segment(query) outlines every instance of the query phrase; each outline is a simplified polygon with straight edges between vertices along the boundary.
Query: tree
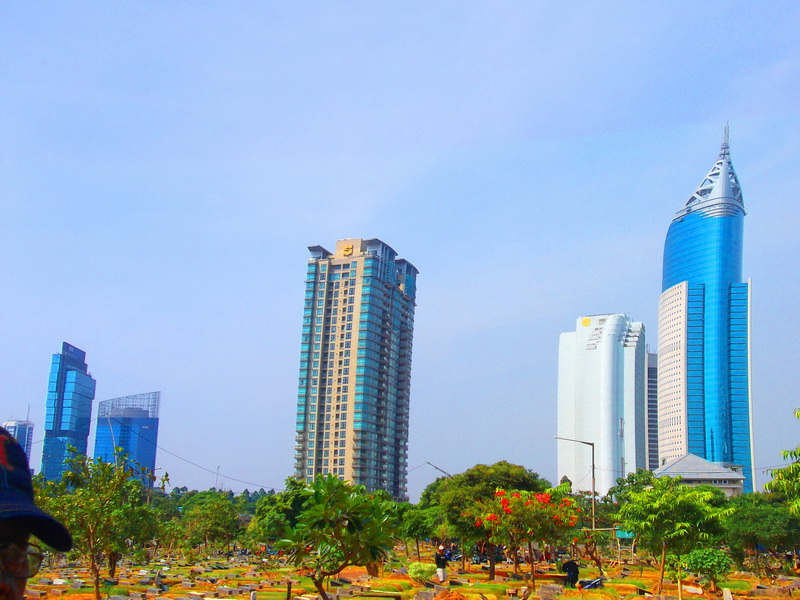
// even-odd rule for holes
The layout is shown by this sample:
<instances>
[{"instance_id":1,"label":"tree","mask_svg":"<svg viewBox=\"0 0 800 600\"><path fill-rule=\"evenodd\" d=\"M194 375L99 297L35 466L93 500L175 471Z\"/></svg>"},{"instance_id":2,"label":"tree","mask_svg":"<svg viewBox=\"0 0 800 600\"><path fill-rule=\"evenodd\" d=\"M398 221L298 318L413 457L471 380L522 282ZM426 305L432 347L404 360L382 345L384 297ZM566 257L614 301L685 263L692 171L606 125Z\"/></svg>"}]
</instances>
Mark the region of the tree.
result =
<instances>
[{"instance_id":1,"label":"tree","mask_svg":"<svg viewBox=\"0 0 800 600\"><path fill-rule=\"evenodd\" d=\"M319 475L302 491L306 498L296 524L277 545L286 551L290 562L296 566L304 566L312 571L311 578L315 587L324 600L328 599L324 586L324 580L350 565L366 565L386 560L397 536L397 524L393 502L388 500L385 493L370 493L362 485L350 485L331 474Z\"/></svg>"},{"instance_id":2,"label":"tree","mask_svg":"<svg viewBox=\"0 0 800 600\"><path fill-rule=\"evenodd\" d=\"M106 559L128 549L135 543L144 543L143 535L148 535L150 531L149 524L155 521L149 509L144 503L141 482L133 468L120 456L115 464L75 455L67 460L68 468L60 482L48 482L38 479L37 502L65 524L73 536L74 549L88 561L94 584L96 600L100 600L100 570Z\"/></svg>"},{"instance_id":3,"label":"tree","mask_svg":"<svg viewBox=\"0 0 800 600\"><path fill-rule=\"evenodd\" d=\"M760 550L764 549L774 558L782 560L784 553L790 552L800 544L800 516L791 514L788 506L770 495L751 493L730 499L730 505L734 512L723 519L723 526L725 530L725 539L734 560L740 568L744 568L749 557L754 557L758 570Z\"/></svg>"},{"instance_id":4,"label":"tree","mask_svg":"<svg viewBox=\"0 0 800 600\"><path fill-rule=\"evenodd\" d=\"M401 517L399 531L401 537L405 540L412 539L415 543L417 561L421 561L420 547L419 543L421 539L429 538L433 536L437 526L444 518L440 507L434 506L427 508L421 508L417 505L400 505L401 512Z\"/></svg>"},{"instance_id":5,"label":"tree","mask_svg":"<svg viewBox=\"0 0 800 600\"><path fill-rule=\"evenodd\" d=\"M683 562L686 569L704 576L709 580L710 588L712 592L717 592L717 584L721 578L731 572L731 562L727 555L721 550L714 548L702 548L693 550L687 554Z\"/></svg>"},{"instance_id":6,"label":"tree","mask_svg":"<svg viewBox=\"0 0 800 600\"><path fill-rule=\"evenodd\" d=\"M184 505L183 520L185 524L185 534L188 542L191 546L196 547L202 544L211 549L229 547L233 540L240 530L238 515L235 504L230 495L221 491L209 490L196 494Z\"/></svg>"},{"instance_id":7,"label":"tree","mask_svg":"<svg viewBox=\"0 0 800 600\"><path fill-rule=\"evenodd\" d=\"M619 504L624 503L627 499L631 492L638 492L652 485L655 478L653 472L639 467L635 472L628 473L626 477L617 478L615 486L609 489L606 498L610 499Z\"/></svg>"},{"instance_id":8,"label":"tree","mask_svg":"<svg viewBox=\"0 0 800 600\"><path fill-rule=\"evenodd\" d=\"M285 482L285 490L279 493L261 496L256 502L255 509L255 516L248 528L249 538L265 544L270 540L283 538L289 530L295 527L302 510L303 505L307 498L305 491L306 486L304 481L290 476Z\"/></svg>"},{"instance_id":9,"label":"tree","mask_svg":"<svg viewBox=\"0 0 800 600\"><path fill-rule=\"evenodd\" d=\"M715 507L712 503L717 500L717 495L707 489L692 488L681 483L679 478L662 477L654 479L650 487L630 492L626 503L621 506L618 514L622 528L635 533L639 544L658 558L660 566L657 594L662 592L667 553L679 556L687 553L699 545L712 542L714 537L722 533L720 519L726 514L730 513L732 509Z\"/></svg>"},{"instance_id":10,"label":"tree","mask_svg":"<svg viewBox=\"0 0 800 600\"><path fill-rule=\"evenodd\" d=\"M478 464L464 472L448 478L439 478L431 484L423 491L419 505L423 508L434 505L441 504L442 497L455 488L468 489L475 494L476 499L490 499L498 488L540 492L552 486L547 480L543 479L536 473L522 466L502 461L489 465Z\"/></svg>"},{"instance_id":11,"label":"tree","mask_svg":"<svg viewBox=\"0 0 800 600\"><path fill-rule=\"evenodd\" d=\"M451 529L462 541L462 555L466 556L466 542L477 542L486 547L489 558L489 578L494 580L495 560L494 546L489 537L492 529L475 525L484 512L481 503L491 501L497 489L510 489L523 491L542 492L551 487L548 481L541 478L536 473L518 465L502 461L491 465L477 465L462 473L449 478L441 478L437 480L423 492L419 506L423 508L430 506L440 506Z\"/></svg>"},{"instance_id":12,"label":"tree","mask_svg":"<svg viewBox=\"0 0 800 600\"><path fill-rule=\"evenodd\" d=\"M785 495L789 502L789 507L793 514L800 515L800 444L795 449L783 451L782 454L783 459L792 463L782 468L770 470L773 479L764 486L769 491L781 493ZM800 407L794 413L796 418L800 419Z\"/></svg>"},{"instance_id":13,"label":"tree","mask_svg":"<svg viewBox=\"0 0 800 600\"><path fill-rule=\"evenodd\" d=\"M475 526L480 527L486 526L491 530L490 537L496 543L508 545L515 557L514 568L518 573L518 563L515 552L526 542L531 559L531 580L535 585L535 574L533 546L534 542L550 543L562 541L575 531L580 519L581 509L577 507L572 499L565 496L569 489L569 484L563 484L557 488L542 493L497 489L491 501L483 503L486 513L476 521Z\"/></svg>"}]
</instances>

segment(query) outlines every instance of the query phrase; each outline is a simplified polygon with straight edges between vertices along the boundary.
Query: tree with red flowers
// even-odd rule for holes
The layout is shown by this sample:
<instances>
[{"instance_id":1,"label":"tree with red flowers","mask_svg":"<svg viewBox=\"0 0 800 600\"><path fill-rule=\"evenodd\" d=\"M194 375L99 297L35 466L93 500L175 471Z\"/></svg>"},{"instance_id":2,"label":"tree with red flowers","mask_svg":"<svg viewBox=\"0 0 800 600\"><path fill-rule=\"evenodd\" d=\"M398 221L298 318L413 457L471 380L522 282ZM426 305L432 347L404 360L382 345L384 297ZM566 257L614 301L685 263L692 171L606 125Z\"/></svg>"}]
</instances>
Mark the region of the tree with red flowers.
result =
<instances>
[{"instance_id":1,"label":"tree with red flowers","mask_svg":"<svg viewBox=\"0 0 800 600\"><path fill-rule=\"evenodd\" d=\"M441 478L426 488L421 497L419 507L440 506L445 522L452 535L460 539L464 557L471 542L476 542L489 557L489 579L494 580L495 558L495 546L488 537L492 530L483 524L483 517L487 512L486 507L491 503L497 488L523 490L527 492L539 492L548 488L550 483L533 472L519 465L514 465L504 461L490 465L477 465L460 474L447 478Z\"/></svg>"},{"instance_id":2,"label":"tree with red flowers","mask_svg":"<svg viewBox=\"0 0 800 600\"><path fill-rule=\"evenodd\" d=\"M564 541L576 531L579 524L581 510L567 494L569 488L560 486L542 493L497 489L494 498L484 506L485 514L476 520L475 525L485 527L490 530L490 538L495 544L507 544L516 555L516 550L526 543L531 557L531 577L533 583L535 573L533 544L538 541L544 544ZM515 573L518 569L518 563L515 558Z\"/></svg>"}]
</instances>

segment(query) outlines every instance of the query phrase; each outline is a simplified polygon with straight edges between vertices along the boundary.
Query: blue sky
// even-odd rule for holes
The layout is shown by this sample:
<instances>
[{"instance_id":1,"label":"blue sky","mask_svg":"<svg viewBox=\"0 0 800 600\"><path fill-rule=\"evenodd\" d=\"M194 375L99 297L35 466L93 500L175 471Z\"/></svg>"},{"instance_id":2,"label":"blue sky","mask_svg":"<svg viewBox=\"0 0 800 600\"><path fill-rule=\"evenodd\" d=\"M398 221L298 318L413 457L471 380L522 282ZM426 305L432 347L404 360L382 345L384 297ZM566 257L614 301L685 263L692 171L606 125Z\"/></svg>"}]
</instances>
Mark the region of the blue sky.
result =
<instances>
[{"instance_id":1,"label":"blue sky","mask_svg":"<svg viewBox=\"0 0 800 600\"><path fill-rule=\"evenodd\" d=\"M5 3L0 8L0 304L5 342L0 350L0 418L24 417L28 405L41 437L50 356L65 340L85 350L99 399L162 390L160 446L159 467L178 485L204 489L218 483L231 489L280 487L292 470L295 401L306 247L348 237L380 237L419 268L412 393L409 490L413 499L438 474L427 461L455 474L477 463L511 460L555 480L557 338L583 314L623 311L644 322L654 349L663 241L670 221L715 161L724 125L730 121L732 159L743 187L746 208L744 276L753 278L753 370L757 468L780 465L779 450L797 445L795 366L800 362L791 320L800 286L796 269L800 143L800 5L794 2L581 2L291 3L142 2Z\"/></svg>"}]
</instances>

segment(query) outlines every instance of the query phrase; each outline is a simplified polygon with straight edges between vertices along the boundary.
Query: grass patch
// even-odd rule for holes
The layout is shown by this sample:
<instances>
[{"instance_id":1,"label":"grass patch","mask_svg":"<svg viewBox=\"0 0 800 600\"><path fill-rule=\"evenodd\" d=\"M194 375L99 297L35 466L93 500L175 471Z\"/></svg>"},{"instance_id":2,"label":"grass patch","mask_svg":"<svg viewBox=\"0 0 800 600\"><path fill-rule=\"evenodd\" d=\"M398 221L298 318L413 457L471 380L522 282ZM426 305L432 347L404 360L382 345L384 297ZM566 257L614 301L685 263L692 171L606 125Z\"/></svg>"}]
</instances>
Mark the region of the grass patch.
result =
<instances>
[{"instance_id":1,"label":"grass patch","mask_svg":"<svg viewBox=\"0 0 800 600\"><path fill-rule=\"evenodd\" d=\"M114 595L127 596L131 589L130 587L118 586L110 587L102 586L101 584L100 588L102 593L107 597ZM94 589L92 585L92 590Z\"/></svg>"},{"instance_id":2,"label":"grass patch","mask_svg":"<svg viewBox=\"0 0 800 600\"><path fill-rule=\"evenodd\" d=\"M285 599L286 595L286 591L280 592L273 591L263 592L259 591L258 596L259 600L281 600Z\"/></svg>"},{"instance_id":3,"label":"grass patch","mask_svg":"<svg viewBox=\"0 0 800 600\"><path fill-rule=\"evenodd\" d=\"M606 584L610 584L631 585L643 589L647 589L647 586L642 579L624 578L614 578L607 581Z\"/></svg>"},{"instance_id":4,"label":"grass patch","mask_svg":"<svg viewBox=\"0 0 800 600\"><path fill-rule=\"evenodd\" d=\"M474 592L494 594L498 596L505 596L505 591L508 586L506 584L502 583L485 582L479 581L474 584L471 588Z\"/></svg>"},{"instance_id":5,"label":"grass patch","mask_svg":"<svg viewBox=\"0 0 800 600\"><path fill-rule=\"evenodd\" d=\"M732 590L740 591L744 591L752 589L751 585L748 581L738 580L728 580L720 583L717 585L721 588L726 588Z\"/></svg>"}]
</instances>

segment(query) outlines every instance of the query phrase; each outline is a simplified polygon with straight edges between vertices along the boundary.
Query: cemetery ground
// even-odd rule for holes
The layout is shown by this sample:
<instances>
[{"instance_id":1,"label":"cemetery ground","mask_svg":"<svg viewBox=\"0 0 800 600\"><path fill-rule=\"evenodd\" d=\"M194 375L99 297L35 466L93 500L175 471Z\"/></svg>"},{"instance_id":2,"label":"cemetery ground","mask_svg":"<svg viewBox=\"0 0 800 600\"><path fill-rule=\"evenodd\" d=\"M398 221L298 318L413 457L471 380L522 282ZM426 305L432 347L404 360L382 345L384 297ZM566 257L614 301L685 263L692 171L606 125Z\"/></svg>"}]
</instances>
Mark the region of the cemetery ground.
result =
<instances>
[{"instance_id":1,"label":"cemetery ground","mask_svg":"<svg viewBox=\"0 0 800 600\"><path fill-rule=\"evenodd\" d=\"M632 560L623 564L612 562L604 566L607 579L602 589L568 589L563 587L563 576L555 564L541 563L537 565L534 591L522 565L519 575L514 574L512 565L498 564L495 579L489 582L486 565L452 563L448 570L449 582L440 586L434 578L423 584L415 582L405 573L409 561L399 549L393 561L385 565L377 577L368 576L364 568L348 567L338 577L328 580L326 587L330 600L389 598L393 600L521 600L525 598L592 600L630 599L650 595L657 587L658 571L644 562ZM203 599L280 600L319 600L319 595L303 570L284 565L280 559L267 562L251 556L214 557L192 564L175 561L163 561L140 564L123 561L114 580L104 579L103 596L112 600L199 600ZM800 577L759 577L752 573L734 573L720 584L721 591L714 593L704 590L697 578L689 575L684 578L681 594L675 581L665 583L662 600L724 598L730 600L738 598L791 596L800 593ZM94 600L94 593L88 567L79 562L58 561L44 567L28 584L27 599ZM596 568L582 561L580 575L582 580L594 579L599 574ZM433 563L433 550L428 547L422 562Z\"/></svg>"}]
</instances>

